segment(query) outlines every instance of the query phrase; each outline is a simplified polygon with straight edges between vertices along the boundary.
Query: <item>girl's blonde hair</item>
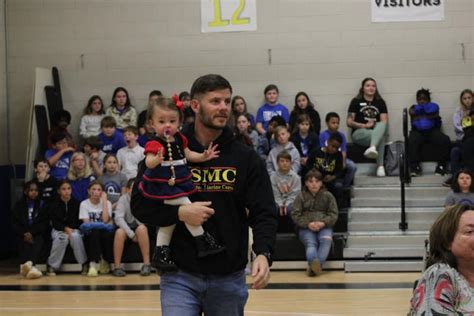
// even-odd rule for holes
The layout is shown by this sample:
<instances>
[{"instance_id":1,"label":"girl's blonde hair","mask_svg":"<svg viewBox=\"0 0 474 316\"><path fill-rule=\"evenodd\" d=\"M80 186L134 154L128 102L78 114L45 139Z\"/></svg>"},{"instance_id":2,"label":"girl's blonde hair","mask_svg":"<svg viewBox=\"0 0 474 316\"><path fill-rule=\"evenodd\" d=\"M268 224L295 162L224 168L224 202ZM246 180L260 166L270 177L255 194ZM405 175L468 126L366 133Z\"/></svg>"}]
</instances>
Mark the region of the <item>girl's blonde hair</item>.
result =
<instances>
[{"instance_id":1,"label":"girl's blonde hair","mask_svg":"<svg viewBox=\"0 0 474 316\"><path fill-rule=\"evenodd\" d=\"M68 180L73 181L84 178L89 178L92 174L92 170L88 162L84 153L80 152L75 152L72 156L70 161L70 165L68 170L67 177ZM85 168L81 171L78 173L73 166L75 159L80 156L84 159L85 164Z\"/></svg>"}]
</instances>

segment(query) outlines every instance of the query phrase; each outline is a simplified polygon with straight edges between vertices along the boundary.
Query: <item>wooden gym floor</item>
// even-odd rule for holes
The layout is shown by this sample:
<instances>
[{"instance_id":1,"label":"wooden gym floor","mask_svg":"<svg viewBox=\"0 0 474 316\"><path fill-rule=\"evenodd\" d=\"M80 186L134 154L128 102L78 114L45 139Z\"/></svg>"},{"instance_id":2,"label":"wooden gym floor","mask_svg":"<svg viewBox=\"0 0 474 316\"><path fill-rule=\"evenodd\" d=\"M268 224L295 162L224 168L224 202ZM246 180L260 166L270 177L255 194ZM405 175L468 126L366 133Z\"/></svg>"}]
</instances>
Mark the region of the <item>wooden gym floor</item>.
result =
<instances>
[{"instance_id":1,"label":"wooden gym floor","mask_svg":"<svg viewBox=\"0 0 474 316\"><path fill-rule=\"evenodd\" d=\"M341 271L324 271L322 275L314 278L307 277L303 271L272 271L271 282L266 290L249 290L249 299L244 314L252 316L280 315L285 316L322 315L403 315L407 314L413 283L420 273L345 273ZM27 280L12 271L0 271L0 316L11 315L60 316L69 315L132 315L136 316L161 315L159 296L159 277L155 275L143 278L136 273L129 273L125 278L117 278L109 275L90 278L76 274L66 273L34 280ZM251 284L251 278L247 278L247 283Z\"/></svg>"}]
</instances>

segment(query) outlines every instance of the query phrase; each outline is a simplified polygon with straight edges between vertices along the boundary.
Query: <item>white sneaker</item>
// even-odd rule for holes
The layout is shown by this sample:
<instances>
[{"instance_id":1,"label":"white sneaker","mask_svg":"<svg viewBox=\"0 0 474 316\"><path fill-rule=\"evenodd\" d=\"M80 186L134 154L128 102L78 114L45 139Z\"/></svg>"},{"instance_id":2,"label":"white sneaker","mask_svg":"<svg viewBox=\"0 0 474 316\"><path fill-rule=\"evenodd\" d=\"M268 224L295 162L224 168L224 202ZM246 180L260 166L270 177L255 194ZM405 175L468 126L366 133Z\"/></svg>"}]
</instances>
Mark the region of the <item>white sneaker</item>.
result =
<instances>
[{"instance_id":1,"label":"white sneaker","mask_svg":"<svg viewBox=\"0 0 474 316\"><path fill-rule=\"evenodd\" d=\"M384 166L379 166L376 171L376 176L379 177L384 177L386 176Z\"/></svg>"},{"instance_id":2,"label":"white sneaker","mask_svg":"<svg viewBox=\"0 0 474 316\"><path fill-rule=\"evenodd\" d=\"M376 159L378 157L378 153L375 146L371 146L364 152L364 156L367 158L372 159Z\"/></svg>"},{"instance_id":3,"label":"white sneaker","mask_svg":"<svg viewBox=\"0 0 474 316\"><path fill-rule=\"evenodd\" d=\"M31 269L33 265L34 264L30 261L28 261L23 264L20 265L20 274L25 277L26 277L29 272Z\"/></svg>"},{"instance_id":4,"label":"white sneaker","mask_svg":"<svg viewBox=\"0 0 474 316\"><path fill-rule=\"evenodd\" d=\"M27 279L36 279L42 277L42 272L38 270L34 265L30 270L26 276Z\"/></svg>"}]
</instances>

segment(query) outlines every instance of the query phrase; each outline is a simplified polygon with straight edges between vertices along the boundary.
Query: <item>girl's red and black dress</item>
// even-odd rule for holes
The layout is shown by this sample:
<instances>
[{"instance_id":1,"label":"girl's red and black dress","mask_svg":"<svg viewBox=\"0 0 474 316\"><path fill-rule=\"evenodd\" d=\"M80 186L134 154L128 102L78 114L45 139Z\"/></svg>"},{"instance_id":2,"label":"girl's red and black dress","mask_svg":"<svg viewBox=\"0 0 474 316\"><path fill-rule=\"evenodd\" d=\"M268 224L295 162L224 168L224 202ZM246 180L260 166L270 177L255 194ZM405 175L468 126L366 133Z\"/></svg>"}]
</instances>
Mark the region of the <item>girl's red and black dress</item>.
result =
<instances>
[{"instance_id":1,"label":"girl's red and black dress","mask_svg":"<svg viewBox=\"0 0 474 316\"><path fill-rule=\"evenodd\" d=\"M187 165L186 159L184 155L184 149L188 147L188 139L179 132L175 134L175 140L168 145L168 142L157 137L147 142L144 153L146 155L150 153L156 154L162 150L163 159L162 163L153 169L147 168L139 184L139 189L146 198L157 200L167 200L187 196L195 192L196 190L191 180L192 175ZM170 167L174 167L175 176L174 185L170 185L169 180L174 176ZM172 160L169 158L171 153Z\"/></svg>"}]
</instances>

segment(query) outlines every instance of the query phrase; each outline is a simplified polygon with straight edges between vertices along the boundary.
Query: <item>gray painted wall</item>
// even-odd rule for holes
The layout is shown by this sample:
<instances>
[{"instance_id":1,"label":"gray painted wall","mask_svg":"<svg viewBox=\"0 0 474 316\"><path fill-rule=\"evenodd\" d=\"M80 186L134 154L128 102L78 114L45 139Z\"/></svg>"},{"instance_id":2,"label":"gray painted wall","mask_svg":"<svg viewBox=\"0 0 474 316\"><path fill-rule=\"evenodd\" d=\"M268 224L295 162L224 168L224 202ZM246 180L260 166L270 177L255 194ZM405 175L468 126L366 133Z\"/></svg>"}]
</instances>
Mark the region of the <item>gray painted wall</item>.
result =
<instances>
[{"instance_id":1,"label":"gray painted wall","mask_svg":"<svg viewBox=\"0 0 474 316\"><path fill-rule=\"evenodd\" d=\"M220 73L231 81L235 93L245 97L251 111L255 112L263 100L263 89L269 82L279 85L281 101L292 109L295 95L300 89L309 93L322 117L329 111L336 111L344 118L350 100L356 93L363 78L369 75L377 79L380 91L389 106L391 140L401 139L401 109L413 103L415 91L421 87L430 88L433 92L433 99L440 104L447 133L452 136L451 116L458 103L458 95L463 88L474 88L473 60L474 10L472 0L451 0L446 3L446 20L441 22L397 23L370 23L370 0L257 0L258 32L200 34L200 0L8 0L8 65L9 93L13 131L11 155L15 163L25 163L26 126L25 114L31 103L34 67L59 67L62 81L64 104L74 116L71 132L77 132L81 112L91 94L100 94L108 105L115 86L125 86L130 92L133 103L139 110L144 109L149 91L159 89L168 94L188 89L197 76L207 73ZM0 119L0 133L4 136L6 121ZM0 99L0 115L4 118L5 104ZM4 97L3 80L0 75L0 98ZM1 150L0 165L6 162L5 151ZM272 50L272 64L268 62L268 49ZM462 43L465 48L465 59L462 59ZM6 73L0 64L0 74ZM4 41L0 36L0 49Z\"/></svg>"}]
</instances>

